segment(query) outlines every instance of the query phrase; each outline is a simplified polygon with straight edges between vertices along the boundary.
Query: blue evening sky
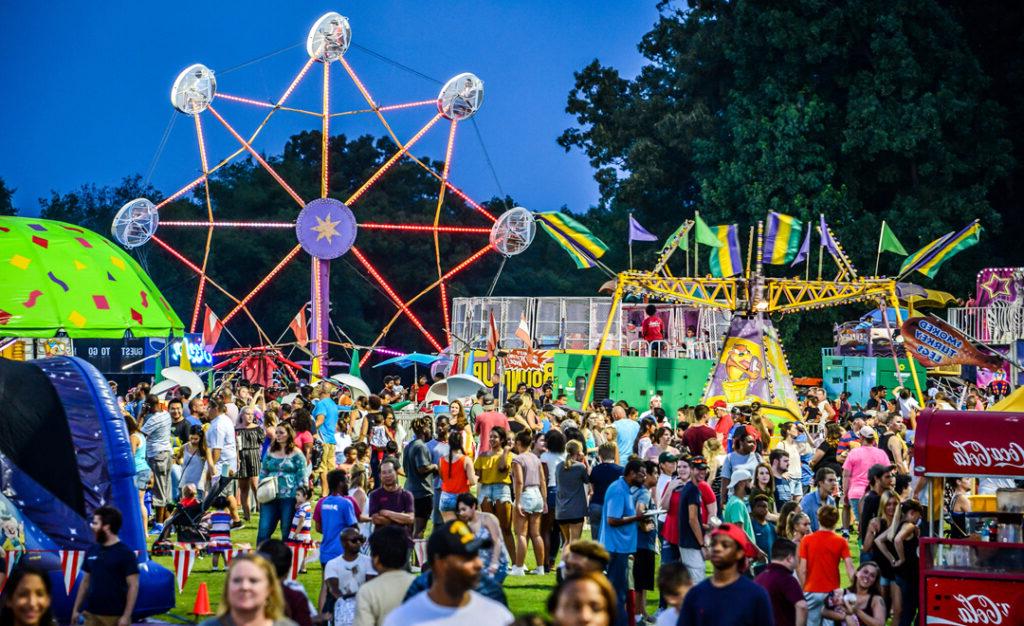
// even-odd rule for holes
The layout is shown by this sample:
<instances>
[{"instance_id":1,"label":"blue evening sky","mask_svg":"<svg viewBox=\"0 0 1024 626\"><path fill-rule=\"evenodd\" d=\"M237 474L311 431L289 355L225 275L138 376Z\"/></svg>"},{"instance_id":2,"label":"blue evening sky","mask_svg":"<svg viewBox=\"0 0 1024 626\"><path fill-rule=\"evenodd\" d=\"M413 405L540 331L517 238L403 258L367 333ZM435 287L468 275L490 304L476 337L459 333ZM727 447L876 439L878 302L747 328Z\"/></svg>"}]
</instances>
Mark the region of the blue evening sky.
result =
<instances>
[{"instance_id":1,"label":"blue evening sky","mask_svg":"<svg viewBox=\"0 0 1024 626\"><path fill-rule=\"evenodd\" d=\"M643 64L635 45L658 17L652 0L546 1L530 0L253 1L247 2L0 2L0 72L6 86L0 121L0 177L17 190L14 204L26 213L38 213L37 198L75 189L83 183L116 184L124 175L149 172L166 127L173 122L164 150L152 169L152 182L167 195L196 176L199 166L193 120L172 110L167 94L178 71L198 61L217 71L220 92L262 100L277 99L308 57L303 44L315 18L333 9L349 17L355 43L441 81L463 71L473 71L486 82L486 101L475 119L497 175L497 182L486 164L483 148L471 124L459 125L451 178L473 197L483 201L502 190L532 210L584 210L599 197L589 164L579 152L566 154L554 141L574 121L564 111L574 72L596 58L632 77ZM433 99L441 86L353 47L345 56L374 97L383 104ZM291 133L320 127L317 118L279 111L255 143L257 149L274 155ZM331 110L356 110L365 104L339 64L331 64ZM263 118L260 109L223 100L213 104L244 136ZM412 136L435 112L430 106L387 113L400 138ZM211 161L219 160L238 145L207 112L202 115ZM319 109L323 70L317 64L288 103L292 106ZM365 114L333 119L332 133L382 135L384 129L375 117ZM447 128L437 125L412 152L441 159ZM296 46L257 63L232 68L290 46Z\"/></svg>"}]
</instances>

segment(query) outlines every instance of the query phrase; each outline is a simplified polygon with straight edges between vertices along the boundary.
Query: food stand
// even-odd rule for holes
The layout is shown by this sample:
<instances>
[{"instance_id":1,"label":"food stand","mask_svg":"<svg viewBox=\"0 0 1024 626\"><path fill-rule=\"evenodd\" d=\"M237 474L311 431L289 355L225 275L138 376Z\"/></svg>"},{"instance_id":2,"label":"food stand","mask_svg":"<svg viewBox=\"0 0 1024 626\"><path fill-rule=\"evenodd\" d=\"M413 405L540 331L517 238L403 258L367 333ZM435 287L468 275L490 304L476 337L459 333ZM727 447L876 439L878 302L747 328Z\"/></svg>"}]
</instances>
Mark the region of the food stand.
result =
<instances>
[{"instance_id":1,"label":"food stand","mask_svg":"<svg viewBox=\"0 0 1024 626\"><path fill-rule=\"evenodd\" d=\"M997 495L998 505L988 500L976 500L982 510L967 514L967 539L943 539L943 482L946 477L1005 478L1024 480L1024 413L926 410L918 416L915 443L914 474L928 479L928 531L920 543L920 623L954 625L983 624L1006 624L1014 604L1024 601L1024 539L1022 535L1023 508L1013 501L1020 490L1001 490Z\"/></svg>"}]
</instances>

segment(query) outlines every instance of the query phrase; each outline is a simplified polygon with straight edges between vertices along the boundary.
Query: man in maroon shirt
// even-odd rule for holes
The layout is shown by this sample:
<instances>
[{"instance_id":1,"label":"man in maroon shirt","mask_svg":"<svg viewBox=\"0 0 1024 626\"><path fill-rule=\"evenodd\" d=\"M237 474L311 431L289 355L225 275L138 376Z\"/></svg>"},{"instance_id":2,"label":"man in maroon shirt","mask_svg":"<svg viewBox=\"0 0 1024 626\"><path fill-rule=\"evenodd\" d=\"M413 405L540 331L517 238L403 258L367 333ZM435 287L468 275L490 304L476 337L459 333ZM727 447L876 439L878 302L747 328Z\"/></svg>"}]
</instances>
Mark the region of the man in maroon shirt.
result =
<instances>
[{"instance_id":1,"label":"man in maroon shirt","mask_svg":"<svg viewBox=\"0 0 1024 626\"><path fill-rule=\"evenodd\" d=\"M508 432L509 426L509 422L507 416L502 413L495 410L495 398L490 394L484 394L481 400L484 411L476 417L476 424L475 428L480 437L479 452L481 454L489 451L489 435L492 429L496 426L500 426Z\"/></svg>"},{"instance_id":2,"label":"man in maroon shirt","mask_svg":"<svg viewBox=\"0 0 1024 626\"><path fill-rule=\"evenodd\" d=\"M797 545L790 540L779 538L774 542L771 552L771 562L764 571L754 578L754 582L764 588L768 593L772 606L775 626L804 626L807 622L808 607L799 582L793 574L797 559Z\"/></svg>"},{"instance_id":3,"label":"man in maroon shirt","mask_svg":"<svg viewBox=\"0 0 1024 626\"><path fill-rule=\"evenodd\" d=\"M381 487L369 493L367 513L376 529L388 525L398 525L404 529L411 543L411 533L414 521L414 499L412 493L400 487L396 468L393 460L387 459L380 464Z\"/></svg>"},{"instance_id":4,"label":"man in maroon shirt","mask_svg":"<svg viewBox=\"0 0 1024 626\"><path fill-rule=\"evenodd\" d=\"M695 423L684 432L682 440L692 456L702 456L704 443L708 440L716 436L715 430L708 425L710 410L707 406L701 404L696 406L694 410L695 419Z\"/></svg>"}]
</instances>

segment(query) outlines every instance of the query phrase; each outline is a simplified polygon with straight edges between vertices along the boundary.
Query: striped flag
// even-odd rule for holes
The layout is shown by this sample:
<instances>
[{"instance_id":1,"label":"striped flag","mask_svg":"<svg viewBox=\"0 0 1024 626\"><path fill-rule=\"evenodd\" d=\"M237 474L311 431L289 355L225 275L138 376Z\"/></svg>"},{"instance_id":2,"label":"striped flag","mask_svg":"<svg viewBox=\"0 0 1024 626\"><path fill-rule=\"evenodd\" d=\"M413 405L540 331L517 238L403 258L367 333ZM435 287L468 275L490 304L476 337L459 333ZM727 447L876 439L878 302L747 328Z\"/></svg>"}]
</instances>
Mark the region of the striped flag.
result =
<instances>
[{"instance_id":1,"label":"striped flag","mask_svg":"<svg viewBox=\"0 0 1024 626\"><path fill-rule=\"evenodd\" d=\"M710 265L712 276L720 278L735 276L743 271L738 236L738 228L736 224L711 227L717 239L722 245L712 250L710 254Z\"/></svg>"},{"instance_id":2,"label":"striped flag","mask_svg":"<svg viewBox=\"0 0 1024 626\"><path fill-rule=\"evenodd\" d=\"M497 330L493 309L489 311L489 317L487 341L487 359L489 360L493 359L498 348L499 340L499 334Z\"/></svg>"},{"instance_id":3,"label":"striped flag","mask_svg":"<svg viewBox=\"0 0 1024 626\"><path fill-rule=\"evenodd\" d=\"M85 557L85 551L71 550L60 550L59 554L66 593L70 597Z\"/></svg>"},{"instance_id":4,"label":"striped flag","mask_svg":"<svg viewBox=\"0 0 1024 626\"><path fill-rule=\"evenodd\" d=\"M224 552L222 555L227 563L230 564L235 557L252 552L252 548L245 544L241 547L233 547L229 550Z\"/></svg>"},{"instance_id":5,"label":"striped flag","mask_svg":"<svg viewBox=\"0 0 1024 626\"><path fill-rule=\"evenodd\" d=\"M178 592L181 593L193 568L198 555L198 550L191 546L187 547L175 547L173 554L173 563Z\"/></svg>"},{"instance_id":6,"label":"striped flag","mask_svg":"<svg viewBox=\"0 0 1024 626\"><path fill-rule=\"evenodd\" d=\"M309 341L306 316L305 311L305 306L303 306L289 324L289 327L292 331L295 337L296 341L299 345L306 345Z\"/></svg>"},{"instance_id":7,"label":"striped flag","mask_svg":"<svg viewBox=\"0 0 1024 626\"><path fill-rule=\"evenodd\" d=\"M608 249L607 245L593 234L589 229L571 217L561 212L545 212L536 214L536 218L547 233L568 253L575 263L578 269L587 269L597 266L597 259L603 256Z\"/></svg>"},{"instance_id":8,"label":"striped flag","mask_svg":"<svg viewBox=\"0 0 1024 626\"><path fill-rule=\"evenodd\" d=\"M0 582L0 592L2 592L6 584L7 579L9 579L22 554L21 550L14 549L6 552L6 566L5 570L6 576L2 582Z\"/></svg>"},{"instance_id":9,"label":"striped flag","mask_svg":"<svg viewBox=\"0 0 1024 626\"><path fill-rule=\"evenodd\" d=\"M533 348L533 343L530 334L529 325L524 312L523 312L518 326L514 334L517 338L521 340L526 348Z\"/></svg>"},{"instance_id":10,"label":"striped flag","mask_svg":"<svg viewBox=\"0 0 1024 626\"><path fill-rule=\"evenodd\" d=\"M783 265L791 263L796 257L801 247L803 228L803 223L794 217L773 211L769 213L764 234L762 264Z\"/></svg>"},{"instance_id":11,"label":"striped flag","mask_svg":"<svg viewBox=\"0 0 1024 626\"><path fill-rule=\"evenodd\" d=\"M309 550L309 546L302 544L290 544L289 547L291 551L292 555L291 565L288 571L288 580L297 580L300 572L306 560L307 554Z\"/></svg>"},{"instance_id":12,"label":"striped flag","mask_svg":"<svg viewBox=\"0 0 1024 626\"><path fill-rule=\"evenodd\" d=\"M980 237L981 227L979 220L975 220L959 231L951 232L931 242L908 257L901 267L899 275L903 276L911 272L916 271L933 279L944 262L961 251L977 243Z\"/></svg>"}]
</instances>

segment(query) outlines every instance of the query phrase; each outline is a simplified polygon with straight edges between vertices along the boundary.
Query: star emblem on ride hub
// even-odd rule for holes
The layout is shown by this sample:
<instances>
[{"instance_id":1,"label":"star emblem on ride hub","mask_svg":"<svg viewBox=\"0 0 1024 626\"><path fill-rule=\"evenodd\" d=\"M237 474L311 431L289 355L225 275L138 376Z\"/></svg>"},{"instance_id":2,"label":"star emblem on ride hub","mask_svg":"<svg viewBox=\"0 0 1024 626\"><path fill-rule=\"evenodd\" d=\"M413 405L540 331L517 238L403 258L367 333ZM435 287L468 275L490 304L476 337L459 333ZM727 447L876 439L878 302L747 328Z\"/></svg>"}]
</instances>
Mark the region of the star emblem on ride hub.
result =
<instances>
[{"instance_id":1,"label":"star emblem on ride hub","mask_svg":"<svg viewBox=\"0 0 1024 626\"><path fill-rule=\"evenodd\" d=\"M308 202L300 213L296 222L296 235L299 243L305 251L315 258L326 260L337 258L345 254L352 246L355 240L358 228L354 214L343 202L332 198L321 198Z\"/></svg>"}]
</instances>

